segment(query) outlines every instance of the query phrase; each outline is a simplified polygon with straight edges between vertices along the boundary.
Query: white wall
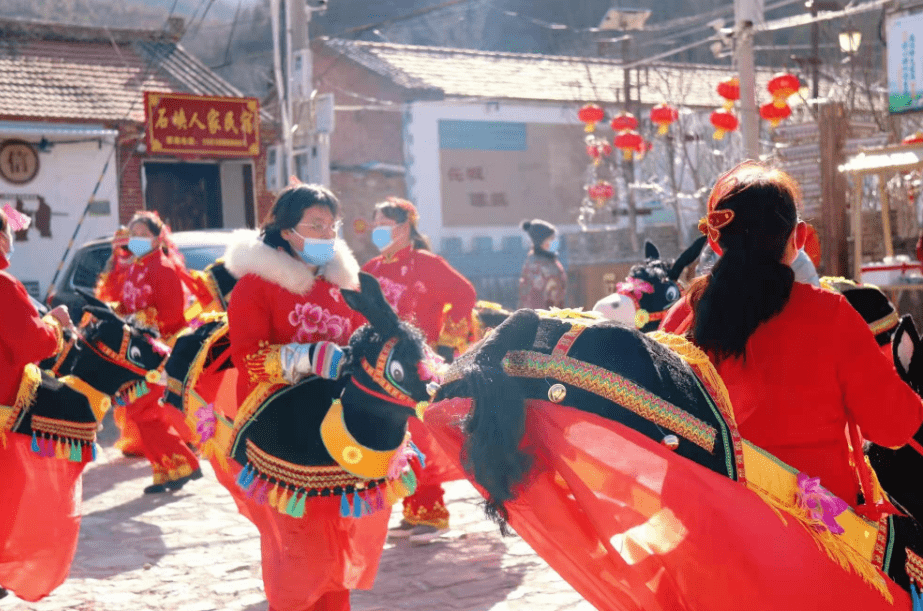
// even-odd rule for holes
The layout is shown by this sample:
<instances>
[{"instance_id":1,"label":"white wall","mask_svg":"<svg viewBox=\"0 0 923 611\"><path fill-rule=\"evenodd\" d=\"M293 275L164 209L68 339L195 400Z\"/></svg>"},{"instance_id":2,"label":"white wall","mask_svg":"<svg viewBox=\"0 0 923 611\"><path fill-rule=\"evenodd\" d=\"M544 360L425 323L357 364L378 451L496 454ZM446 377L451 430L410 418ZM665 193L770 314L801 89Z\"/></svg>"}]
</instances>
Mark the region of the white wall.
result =
<instances>
[{"instance_id":1,"label":"white wall","mask_svg":"<svg viewBox=\"0 0 923 611\"><path fill-rule=\"evenodd\" d=\"M60 141L82 139L81 135L54 135L50 132L45 138L53 144L49 152L39 154L39 172L30 183L23 185L9 184L0 176L0 193L6 195L37 194L43 197L52 210L51 225L51 237L40 237L34 226L29 229L27 242L14 242L15 251L8 271L23 282L38 281L41 298L47 293L48 287L108 159L109 164L94 199L110 201L109 214L105 216L86 216L76 237L68 259L81 244L96 237L112 235L118 225L118 203L117 176L119 168L113 153L114 137L108 136L102 137L102 146L97 142L65 143ZM33 133L16 133L14 127L0 132L0 141L9 138L20 138L35 143L41 138ZM23 201L25 209L34 210L38 201L30 198ZM0 197L0 208L6 202L15 207L15 198Z\"/></svg>"},{"instance_id":2,"label":"white wall","mask_svg":"<svg viewBox=\"0 0 923 611\"><path fill-rule=\"evenodd\" d=\"M527 245L525 233L516 224L507 227L487 226L443 227L441 199L440 144L438 125L439 120L505 121L527 123L575 125L575 138L580 138L582 123L577 120L573 105L512 104L505 102L470 102L434 101L412 103L405 115L405 136L404 141L409 196L419 207L421 232L430 237L435 250L440 250L442 238L461 237L465 250L470 249L472 238L476 236L490 236L493 240L495 249L499 248L502 236L519 236ZM575 216L573 224L557 226L560 232L574 232L579 230Z\"/></svg>"}]
</instances>

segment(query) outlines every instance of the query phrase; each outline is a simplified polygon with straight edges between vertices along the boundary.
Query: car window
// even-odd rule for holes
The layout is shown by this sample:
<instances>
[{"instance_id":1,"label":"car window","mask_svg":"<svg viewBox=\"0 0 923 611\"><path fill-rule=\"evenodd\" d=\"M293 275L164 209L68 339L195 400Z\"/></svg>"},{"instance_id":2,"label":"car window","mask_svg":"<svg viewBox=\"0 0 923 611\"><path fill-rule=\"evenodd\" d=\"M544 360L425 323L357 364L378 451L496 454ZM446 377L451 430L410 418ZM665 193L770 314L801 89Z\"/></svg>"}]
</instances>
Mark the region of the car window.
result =
<instances>
[{"instance_id":1,"label":"car window","mask_svg":"<svg viewBox=\"0 0 923 611\"><path fill-rule=\"evenodd\" d=\"M184 258L187 269L203 270L210 264L222 256L225 251L225 245L214 245L210 246L188 247L180 247L180 251Z\"/></svg>"},{"instance_id":2,"label":"car window","mask_svg":"<svg viewBox=\"0 0 923 611\"><path fill-rule=\"evenodd\" d=\"M111 247L107 245L96 248L91 248L78 251L71 266L71 286L89 289L94 289L99 275L102 271L111 253Z\"/></svg>"}]
</instances>

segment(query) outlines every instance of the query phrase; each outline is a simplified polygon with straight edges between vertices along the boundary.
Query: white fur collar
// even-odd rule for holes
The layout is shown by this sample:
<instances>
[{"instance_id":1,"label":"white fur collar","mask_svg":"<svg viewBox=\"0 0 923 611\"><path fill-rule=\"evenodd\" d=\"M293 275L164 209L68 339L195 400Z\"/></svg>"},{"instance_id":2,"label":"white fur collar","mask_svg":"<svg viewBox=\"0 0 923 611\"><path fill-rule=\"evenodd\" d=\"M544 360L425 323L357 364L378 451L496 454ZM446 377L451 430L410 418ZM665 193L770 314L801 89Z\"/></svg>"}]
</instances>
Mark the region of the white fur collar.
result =
<instances>
[{"instance_id":1,"label":"white fur collar","mask_svg":"<svg viewBox=\"0 0 923 611\"><path fill-rule=\"evenodd\" d=\"M286 252L274 249L262 242L257 232L250 230L239 230L234 232L228 246L224 257L226 268L236 279L251 273L278 285L295 294L304 295L313 287L315 276L310 267L299 259L295 259ZM319 274L330 282L342 288L357 288L359 284L358 275L360 268L348 245L338 237L335 242L335 257L325 266L319 270Z\"/></svg>"}]
</instances>

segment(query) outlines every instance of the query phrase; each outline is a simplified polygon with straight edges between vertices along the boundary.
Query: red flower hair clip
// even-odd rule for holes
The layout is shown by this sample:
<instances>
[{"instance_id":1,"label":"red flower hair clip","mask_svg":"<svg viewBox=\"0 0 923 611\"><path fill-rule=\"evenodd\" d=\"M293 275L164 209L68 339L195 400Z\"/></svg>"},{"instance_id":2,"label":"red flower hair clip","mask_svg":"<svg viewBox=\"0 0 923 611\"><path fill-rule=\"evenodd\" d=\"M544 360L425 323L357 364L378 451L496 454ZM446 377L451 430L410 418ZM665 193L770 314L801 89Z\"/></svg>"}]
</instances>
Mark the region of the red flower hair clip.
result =
<instances>
[{"instance_id":1,"label":"red flower hair clip","mask_svg":"<svg viewBox=\"0 0 923 611\"><path fill-rule=\"evenodd\" d=\"M393 197L387 197L386 201L394 205L403 210L407 213L408 219L413 225L416 225L418 220L418 212L415 206L409 201L401 198Z\"/></svg>"},{"instance_id":2,"label":"red flower hair clip","mask_svg":"<svg viewBox=\"0 0 923 611\"><path fill-rule=\"evenodd\" d=\"M724 209L710 212L703 218L699 221L698 228L700 232L707 235L709 239L716 243L720 240L720 229L728 225L734 219L734 212L728 209Z\"/></svg>"}]
</instances>

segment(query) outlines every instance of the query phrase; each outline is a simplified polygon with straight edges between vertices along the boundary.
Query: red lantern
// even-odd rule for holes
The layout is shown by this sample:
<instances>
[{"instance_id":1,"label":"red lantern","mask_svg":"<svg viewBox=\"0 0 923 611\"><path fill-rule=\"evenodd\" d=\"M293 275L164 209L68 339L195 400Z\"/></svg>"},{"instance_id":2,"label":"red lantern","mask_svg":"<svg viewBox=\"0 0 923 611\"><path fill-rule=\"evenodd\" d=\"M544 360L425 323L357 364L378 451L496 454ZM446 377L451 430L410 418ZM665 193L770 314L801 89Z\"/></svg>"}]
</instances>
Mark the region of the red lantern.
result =
<instances>
[{"instance_id":1,"label":"red lantern","mask_svg":"<svg viewBox=\"0 0 923 611\"><path fill-rule=\"evenodd\" d=\"M638 132L631 130L626 130L621 132L615 137L614 144L616 148L620 149L623 153L625 161L631 160L634 152L639 150L639 147L643 145L644 141Z\"/></svg>"},{"instance_id":2,"label":"red lantern","mask_svg":"<svg viewBox=\"0 0 923 611\"><path fill-rule=\"evenodd\" d=\"M596 202L596 207L600 208L614 195L614 187L608 181L598 181L598 182L588 187L587 192L589 197Z\"/></svg>"},{"instance_id":3,"label":"red lantern","mask_svg":"<svg viewBox=\"0 0 923 611\"><path fill-rule=\"evenodd\" d=\"M612 129L617 133L628 130L636 130L638 126L638 122L634 115L628 112L624 112L613 118L611 125Z\"/></svg>"},{"instance_id":4,"label":"red lantern","mask_svg":"<svg viewBox=\"0 0 923 611\"><path fill-rule=\"evenodd\" d=\"M909 135L902 140L902 144L908 145L913 144L918 144L923 143L923 131L919 131L915 133L910 135Z\"/></svg>"},{"instance_id":5,"label":"red lantern","mask_svg":"<svg viewBox=\"0 0 923 611\"><path fill-rule=\"evenodd\" d=\"M716 130L712 137L717 140L722 140L726 132L734 131L738 128L739 122L735 115L728 111L723 109L717 109L710 115L710 121Z\"/></svg>"},{"instance_id":6,"label":"red lantern","mask_svg":"<svg viewBox=\"0 0 923 611\"><path fill-rule=\"evenodd\" d=\"M717 92L721 97L725 98L724 109L729 111L733 108L734 102L740 99L740 89L738 77L731 77L720 82L717 86Z\"/></svg>"},{"instance_id":7,"label":"red lantern","mask_svg":"<svg viewBox=\"0 0 923 611\"><path fill-rule=\"evenodd\" d=\"M798 77L789 73L778 73L767 83L767 88L774 100L773 104L780 108L787 105L787 99L799 90L800 84Z\"/></svg>"},{"instance_id":8,"label":"red lantern","mask_svg":"<svg viewBox=\"0 0 923 611\"><path fill-rule=\"evenodd\" d=\"M666 135L670 125L678 119L678 110L665 103L662 103L653 107L650 112L650 118L652 123L658 125L658 135Z\"/></svg>"},{"instance_id":9,"label":"red lantern","mask_svg":"<svg viewBox=\"0 0 923 611\"><path fill-rule=\"evenodd\" d=\"M578 119L586 124L585 129L586 132L594 132L596 123L603 120L605 116L605 114L602 108L594 104L585 104L578 112Z\"/></svg>"},{"instance_id":10,"label":"red lantern","mask_svg":"<svg viewBox=\"0 0 923 611\"><path fill-rule=\"evenodd\" d=\"M791 108L786 104L780 107L776 103L772 102L761 106L759 110L760 115L764 120L769 121L772 128L775 128L779 122L787 118L791 115Z\"/></svg>"},{"instance_id":11,"label":"red lantern","mask_svg":"<svg viewBox=\"0 0 923 611\"><path fill-rule=\"evenodd\" d=\"M608 157L612 152L612 146L606 141L588 134L585 140L587 144L586 147L587 154L593 159L593 165L598 166L601 162L603 157Z\"/></svg>"}]
</instances>

